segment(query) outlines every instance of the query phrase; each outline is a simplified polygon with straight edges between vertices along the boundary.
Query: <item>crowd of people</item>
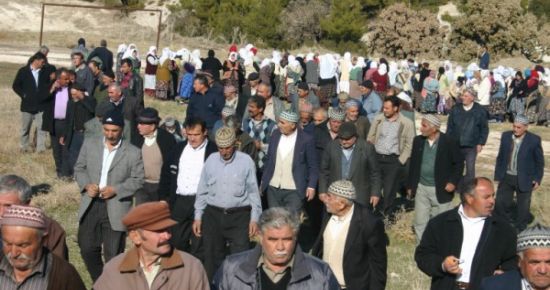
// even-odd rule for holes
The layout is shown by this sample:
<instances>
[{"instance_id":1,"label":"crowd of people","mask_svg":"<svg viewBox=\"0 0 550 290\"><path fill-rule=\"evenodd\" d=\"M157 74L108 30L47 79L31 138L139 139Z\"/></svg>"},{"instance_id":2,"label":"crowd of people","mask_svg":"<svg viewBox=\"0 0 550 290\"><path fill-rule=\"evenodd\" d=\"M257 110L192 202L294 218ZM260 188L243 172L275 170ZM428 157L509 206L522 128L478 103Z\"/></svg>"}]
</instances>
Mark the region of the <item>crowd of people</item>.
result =
<instances>
[{"instance_id":1,"label":"crowd of people","mask_svg":"<svg viewBox=\"0 0 550 290\"><path fill-rule=\"evenodd\" d=\"M415 259L419 269L432 278L432 289L505 289L498 285L524 285L522 289L549 289L550 229L540 225L527 228L534 218L530 211L532 193L540 186L545 169L541 137L528 131L530 124L546 125L550 116L550 71L538 65L523 72L501 67L488 71L490 58L485 46L478 61L464 69L447 61L437 69L411 59L398 62L328 54L293 55L276 51L261 61L257 47L231 45L223 64L211 49L203 59L198 51L163 49L160 57L152 46L142 62L136 45L120 45L115 55L108 49L106 40L90 52L82 38L71 53L72 68L57 68L47 61L48 47L41 47L17 73L12 88L21 99L21 152L33 152L30 140L32 122L37 127L36 152L45 152L48 134L58 179L77 182L81 197L78 213L78 244L81 256L96 289L386 289L389 239L385 229L392 226L404 202L414 209L413 226L417 244ZM63 228L37 207L30 206L31 188L22 177L7 174L0 179L0 220L3 248L0 270L1 289L85 289L79 275L69 263ZM511 130L502 133L493 179L476 175L476 160L489 136L489 123L511 121ZM186 105L185 118L165 117L147 103L154 98ZM416 114L420 114L420 135L416 135ZM460 195L460 205L453 206L454 195ZM446 130L442 131L443 115L447 115ZM126 250L127 238L133 246Z\"/></svg>"}]
</instances>

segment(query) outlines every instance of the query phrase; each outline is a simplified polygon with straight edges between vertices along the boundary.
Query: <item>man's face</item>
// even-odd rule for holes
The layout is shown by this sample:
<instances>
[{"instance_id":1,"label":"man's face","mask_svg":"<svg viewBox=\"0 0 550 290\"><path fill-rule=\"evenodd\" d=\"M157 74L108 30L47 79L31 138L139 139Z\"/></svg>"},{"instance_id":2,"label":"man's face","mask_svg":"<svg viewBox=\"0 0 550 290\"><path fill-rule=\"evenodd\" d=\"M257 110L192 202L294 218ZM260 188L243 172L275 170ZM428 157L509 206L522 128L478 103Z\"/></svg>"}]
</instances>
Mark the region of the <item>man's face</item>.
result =
<instances>
[{"instance_id":1,"label":"man's face","mask_svg":"<svg viewBox=\"0 0 550 290\"><path fill-rule=\"evenodd\" d=\"M420 130L421 134L425 137L427 137L433 134L437 131L437 128L432 125L427 121L423 119L422 118Z\"/></svg>"},{"instance_id":2,"label":"man's face","mask_svg":"<svg viewBox=\"0 0 550 290\"><path fill-rule=\"evenodd\" d=\"M114 80L108 76L104 75L103 74L102 81L103 85L107 86L113 83Z\"/></svg>"},{"instance_id":3,"label":"man's face","mask_svg":"<svg viewBox=\"0 0 550 290\"><path fill-rule=\"evenodd\" d=\"M308 96L309 92L308 90L298 89L297 91L298 95L300 98L304 98Z\"/></svg>"},{"instance_id":4,"label":"man's face","mask_svg":"<svg viewBox=\"0 0 550 290\"><path fill-rule=\"evenodd\" d=\"M342 198L335 195L331 193L327 193L323 195L322 201L325 205L328 213L333 214L335 214L339 212L345 207L345 203L343 202Z\"/></svg>"},{"instance_id":5,"label":"man's face","mask_svg":"<svg viewBox=\"0 0 550 290\"><path fill-rule=\"evenodd\" d=\"M130 237L132 241L135 245L139 247L140 251L145 254L160 255L164 255L168 253L173 249L169 242L171 236L170 232L166 229L157 231L152 231L141 229L137 230L131 231Z\"/></svg>"},{"instance_id":6,"label":"man's face","mask_svg":"<svg viewBox=\"0 0 550 290\"><path fill-rule=\"evenodd\" d=\"M191 148L196 148L200 146L204 141L205 140L208 132L201 127L203 126L197 125L193 127L186 127L186 132L188 143L193 147Z\"/></svg>"},{"instance_id":7,"label":"man's face","mask_svg":"<svg viewBox=\"0 0 550 290\"><path fill-rule=\"evenodd\" d=\"M22 203L17 193L3 193L1 194L0 195L0 217L2 216L7 208L12 205L21 205Z\"/></svg>"},{"instance_id":8,"label":"man's face","mask_svg":"<svg viewBox=\"0 0 550 290\"><path fill-rule=\"evenodd\" d=\"M523 258L520 254L519 267L521 272L524 278L536 289L548 289L550 286L550 248L531 248L523 251Z\"/></svg>"},{"instance_id":9,"label":"man's face","mask_svg":"<svg viewBox=\"0 0 550 290\"><path fill-rule=\"evenodd\" d=\"M65 72L64 72L60 74L57 80L58 84L62 87L64 87L68 86L70 80L69 75Z\"/></svg>"},{"instance_id":10,"label":"man's face","mask_svg":"<svg viewBox=\"0 0 550 290\"><path fill-rule=\"evenodd\" d=\"M357 120L359 116L359 108L356 106L351 106L346 109L346 116L348 120L353 122Z\"/></svg>"},{"instance_id":11,"label":"man's face","mask_svg":"<svg viewBox=\"0 0 550 290\"><path fill-rule=\"evenodd\" d=\"M109 87L108 89L108 93L109 97L112 101L117 102L121 99L122 95L122 93L116 89L112 87Z\"/></svg>"},{"instance_id":12,"label":"man's face","mask_svg":"<svg viewBox=\"0 0 550 290\"><path fill-rule=\"evenodd\" d=\"M42 252L42 243L43 237L38 235L39 234L37 230L32 228L19 226L14 226L4 225L1 229L3 244L2 250L9 262L11 266L19 271L26 271L32 269L39 260Z\"/></svg>"},{"instance_id":13,"label":"man's face","mask_svg":"<svg viewBox=\"0 0 550 290\"><path fill-rule=\"evenodd\" d=\"M278 127L282 134L285 135L289 135L294 132L294 131L296 128L296 123L290 122L286 120L280 119L278 122Z\"/></svg>"},{"instance_id":14,"label":"man's face","mask_svg":"<svg viewBox=\"0 0 550 290\"><path fill-rule=\"evenodd\" d=\"M123 129L120 127L116 125L108 124L104 124L103 127L104 136L107 142L108 142L112 145L116 145L119 142L122 135Z\"/></svg>"},{"instance_id":15,"label":"man's face","mask_svg":"<svg viewBox=\"0 0 550 290\"><path fill-rule=\"evenodd\" d=\"M267 86L263 85L259 85L257 89L257 95L263 97L265 99L269 99L271 96L271 92Z\"/></svg>"},{"instance_id":16,"label":"man's face","mask_svg":"<svg viewBox=\"0 0 550 290\"><path fill-rule=\"evenodd\" d=\"M138 123L137 128L140 135L144 136L148 136L154 133L157 127L158 126L154 123Z\"/></svg>"},{"instance_id":17,"label":"man's face","mask_svg":"<svg viewBox=\"0 0 550 290\"><path fill-rule=\"evenodd\" d=\"M205 86L198 80L194 80L193 85L194 91L197 92L201 92L203 91Z\"/></svg>"},{"instance_id":18,"label":"man's face","mask_svg":"<svg viewBox=\"0 0 550 290\"><path fill-rule=\"evenodd\" d=\"M333 119L329 119L330 128L333 133L338 133L341 125L344 122L337 120Z\"/></svg>"},{"instance_id":19,"label":"man's face","mask_svg":"<svg viewBox=\"0 0 550 290\"><path fill-rule=\"evenodd\" d=\"M235 150L235 146L233 144L232 146L226 147L218 147L218 151L223 159L223 160L227 160L226 161L231 159Z\"/></svg>"},{"instance_id":20,"label":"man's face","mask_svg":"<svg viewBox=\"0 0 550 290\"><path fill-rule=\"evenodd\" d=\"M397 113L399 109L398 107L394 107L392 103L388 101L383 103L383 113L386 118L390 118L394 117Z\"/></svg>"},{"instance_id":21,"label":"man's face","mask_svg":"<svg viewBox=\"0 0 550 290\"><path fill-rule=\"evenodd\" d=\"M248 110L250 118L254 118L259 115L262 111L257 105L256 103L250 102L248 105Z\"/></svg>"},{"instance_id":22,"label":"man's face","mask_svg":"<svg viewBox=\"0 0 550 290\"><path fill-rule=\"evenodd\" d=\"M343 138L339 138L339 141L342 148L347 149L351 148L356 142L357 138L358 137L354 136L353 137L345 139Z\"/></svg>"},{"instance_id":23,"label":"man's face","mask_svg":"<svg viewBox=\"0 0 550 290\"><path fill-rule=\"evenodd\" d=\"M73 88L70 90L71 98L75 100L79 100L83 98L84 97L84 93L81 91Z\"/></svg>"},{"instance_id":24,"label":"man's face","mask_svg":"<svg viewBox=\"0 0 550 290\"><path fill-rule=\"evenodd\" d=\"M302 125L306 125L310 123L311 121L311 114L308 112L300 112L300 121Z\"/></svg>"},{"instance_id":25,"label":"man's face","mask_svg":"<svg viewBox=\"0 0 550 290\"><path fill-rule=\"evenodd\" d=\"M264 258L272 265L283 266L287 264L291 259L294 252L296 241L295 235L291 227L287 225L280 228L267 228L260 233L260 241L262 248Z\"/></svg>"},{"instance_id":26,"label":"man's face","mask_svg":"<svg viewBox=\"0 0 550 290\"><path fill-rule=\"evenodd\" d=\"M513 132L514 136L519 137L523 136L526 132L528 128L528 125L526 125L518 123L514 123L513 126Z\"/></svg>"},{"instance_id":27,"label":"man's face","mask_svg":"<svg viewBox=\"0 0 550 290\"><path fill-rule=\"evenodd\" d=\"M94 76L98 74L100 71L100 69L95 65L91 62L88 65L88 66L92 72Z\"/></svg>"},{"instance_id":28,"label":"man's face","mask_svg":"<svg viewBox=\"0 0 550 290\"><path fill-rule=\"evenodd\" d=\"M315 113L313 117L314 124L317 125L318 125L324 122L325 121L325 117L323 113Z\"/></svg>"},{"instance_id":29,"label":"man's face","mask_svg":"<svg viewBox=\"0 0 550 290\"><path fill-rule=\"evenodd\" d=\"M360 86L359 89L360 87L360 92L364 95L368 95L371 91L372 90L364 86Z\"/></svg>"},{"instance_id":30,"label":"man's face","mask_svg":"<svg viewBox=\"0 0 550 290\"><path fill-rule=\"evenodd\" d=\"M79 67L82 63L82 57L79 55L73 55L72 58L72 62L75 67Z\"/></svg>"},{"instance_id":31,"label":"man's face","mask_svg":"<svg viewBox=\"0 0 550 290\"><path fill-rule=\"evenodd\" d=\"M128 73L131 71L131 65L130 67L127 63L123 63L120 68L120 70L123 74L127 74Z\"/></svg>"},{"instance_id":32,"label":"man's face","mask_svg":"<svg viewBox=\"0 0 550 290\"><path fill-rule=\"evenodd\" d=\"M32 66L36 69L40 69L44 66L45 62L45 60L43 59L37 59L32 62Z\"/></svg>"},{"instance_id":33,"label":"man's face","mask_svg":"<svg viewBox=\"0 0 550 290\"><path fill-rule=\"evenodd\" d=\"M477 217L487 217L491 215L493 211L495 203L495 193L493 185L485 181L479 181L475 189L473 196L469 194L466 194L466 204L470 207Z\"/></svg>"},{"instance_id":34,"label":"man's face","mask_svg":"<svg viewBox=\"0 0 550 290\"><path fill-rule=\"evenodd\" d=\"M253 81L249 81L250 87L255 88L257 88L255 87L259 84L259 80L255 80Z\"/></svg>"},{"instance_id":35,"label":"man's face","mask_svg":"<svg viewBox=\"0 0 550 290\"><path fill-rule=\"evenodd\" d=\"M464 93L463 93L461 97L462 99L463 105L468 106L474 102L474 98L470 93L466 92Z\"/></svg>"},{"instance_id":36,"label":"man's face","mask_svg":"<svg viewBox=\"0 0 550 290\"><path fill-rule=\"evenodd\" d=\"M232 100L236 97L236 93L235 92L232 92L228 93L224 93L224 98L227 100Z\"/></svg>"}]
</instances>

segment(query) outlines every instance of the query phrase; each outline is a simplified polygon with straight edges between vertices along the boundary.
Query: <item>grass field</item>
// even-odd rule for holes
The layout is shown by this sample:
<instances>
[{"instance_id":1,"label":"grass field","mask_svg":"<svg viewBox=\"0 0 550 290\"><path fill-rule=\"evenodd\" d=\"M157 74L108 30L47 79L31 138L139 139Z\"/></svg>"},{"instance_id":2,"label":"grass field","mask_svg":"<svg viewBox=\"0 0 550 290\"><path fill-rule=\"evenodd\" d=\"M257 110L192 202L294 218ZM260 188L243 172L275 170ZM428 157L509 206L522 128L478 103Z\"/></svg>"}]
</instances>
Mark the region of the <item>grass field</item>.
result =
<instances>
[{"instance_id":1,"label":"grass field","mask_svg":"<svg viewBox=\"0 0 550 290\"><path fill-rule=\"evenodd\" d=\"M36 196L33 200L33 204L44 208L49 215L61 223L66 231L70 254L70 260L81 274L87 285L91 287L91 282L81 258L76 241L77 225L77 212L80 196L76 184L63 182L56 179L51 150L41 154L19 154L19 130L20 124L19 99L11 89L11 83L19 66L11 64L0 63L0 102L2 106L0 133L0 174L17 174L23 176L33 185L42 184L51 185L51 192ZM388 229L391 243L388 249L389 258L388 265L388 290L423 290L429 288L429 278L418 270L413 258L415 243L411 227L412 213L405 213L400 215L397 224ZM550 207L547 196L550 192L550 186L547 181L543 181L542 186L534 193L532 201L532 210L537 220L550 225ZM498 148L500 134L492 134L499 137L491 137L482 155L478 159L477 165L478 175L493 177L495 159ZM171 102L152 101L148 99L145 105L156 107L161 113L161 118L171 115L183 120L185 107L176 105ZM550 140L550 128L532 127L531 131L542 136L543 140ZM499 125L491 124L491 132L501 132L510 128L509 124ZM550 157L548 153L545 157L547 174L549 170ZM547 153L550 148L544 148Z\"/></svg>"}]
</instances>

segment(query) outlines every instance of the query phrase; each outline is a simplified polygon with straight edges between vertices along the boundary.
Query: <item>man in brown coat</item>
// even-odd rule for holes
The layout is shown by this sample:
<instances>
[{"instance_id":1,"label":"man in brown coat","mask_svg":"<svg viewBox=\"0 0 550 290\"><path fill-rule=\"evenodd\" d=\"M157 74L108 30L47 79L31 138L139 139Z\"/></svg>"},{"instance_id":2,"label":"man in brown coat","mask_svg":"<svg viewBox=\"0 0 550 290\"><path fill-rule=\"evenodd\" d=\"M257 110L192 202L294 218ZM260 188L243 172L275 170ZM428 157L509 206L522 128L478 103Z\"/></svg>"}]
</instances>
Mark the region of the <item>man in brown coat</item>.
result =
<instances>
[{"instance_id":1,"label":"man in brown coat","mask_svg":"<svg viewBox=\"0 0 550 290\"><path fill-rule=\"evenodd\" d=\"M94 285L94 290L139 290L180 289L209 290L210 286L204 269L199 260L184 252L174 249L169 242L171 234L168 229L177 223L170 218L170 212L166 201L144 203L132 209L122 220L128 231L128 235L135 247L125 253L118 255L106 264L103 272Z\"/></svg>"}]
</instances>

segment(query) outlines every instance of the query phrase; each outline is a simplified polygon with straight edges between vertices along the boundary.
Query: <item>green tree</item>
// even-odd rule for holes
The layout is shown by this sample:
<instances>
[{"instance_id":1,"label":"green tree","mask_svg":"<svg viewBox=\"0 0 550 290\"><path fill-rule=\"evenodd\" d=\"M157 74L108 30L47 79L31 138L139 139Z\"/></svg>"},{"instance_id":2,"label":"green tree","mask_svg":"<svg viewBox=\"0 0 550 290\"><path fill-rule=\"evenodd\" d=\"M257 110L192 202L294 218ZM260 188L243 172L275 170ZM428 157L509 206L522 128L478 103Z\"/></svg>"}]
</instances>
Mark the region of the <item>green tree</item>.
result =
<instances>
[{"instance_id":1,"label":"green tree","mask_svg":"<svg viewBox=\"0 0 550 290\"><path fill-rule=\"evenodd\" d=\"M359 48L362 46L360 40L365 30L365 21L361 3L359 0L333 0L332 2L330 14L326 18L321 20L322 35L324 42L330 46L336 47L342 49L348 49Z\"/></svg>"}]
</instances>

